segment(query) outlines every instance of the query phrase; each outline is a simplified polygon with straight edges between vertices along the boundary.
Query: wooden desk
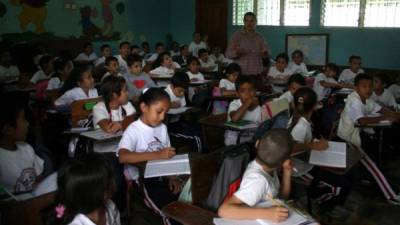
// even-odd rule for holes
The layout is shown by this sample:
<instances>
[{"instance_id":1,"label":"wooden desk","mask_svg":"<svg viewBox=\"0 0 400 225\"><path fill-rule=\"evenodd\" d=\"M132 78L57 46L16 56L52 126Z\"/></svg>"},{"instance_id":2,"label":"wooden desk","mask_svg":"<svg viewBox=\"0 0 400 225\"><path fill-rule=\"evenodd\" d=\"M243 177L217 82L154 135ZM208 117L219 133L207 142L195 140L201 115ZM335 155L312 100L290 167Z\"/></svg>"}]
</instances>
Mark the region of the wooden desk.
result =
<instances>
[{"instance_id":1,"label":"wooden desk","mask_svg":"<svg viewBox=\"0 0 400 225\"><path fill-rule=\"evenodd\" d=\"M184 225L214 225L213 221L213 217L214 218L218 216L216 214L212 212L190 204L179 202L176 201L171 203L164 207L163 206L162 212L167 216L183 224Z\"/></svg>"}]
</instances>

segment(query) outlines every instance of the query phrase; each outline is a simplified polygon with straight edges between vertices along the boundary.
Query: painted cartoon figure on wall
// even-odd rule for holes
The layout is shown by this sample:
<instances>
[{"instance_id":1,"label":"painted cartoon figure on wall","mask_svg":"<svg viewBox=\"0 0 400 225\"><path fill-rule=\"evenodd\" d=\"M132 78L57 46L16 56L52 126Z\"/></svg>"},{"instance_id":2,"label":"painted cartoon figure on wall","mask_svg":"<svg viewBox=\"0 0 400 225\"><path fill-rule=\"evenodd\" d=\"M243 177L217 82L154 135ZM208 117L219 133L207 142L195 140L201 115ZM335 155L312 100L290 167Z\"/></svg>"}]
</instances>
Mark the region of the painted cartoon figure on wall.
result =
<instances>
[{"instance_id":1,"label":"painted cartoon figure on wall","mask_svg":"<svg viewBox=\"0 0 400 225\"><path fill-rule=\"evenodd\" d=\"M45 21L47 17L47 7L46 2L47 4L48 0L10 0L11 4L16 5L20 5L22 8L18 18L20 23L21 30L24 32L26 31L27 27L32 22L35 26L35 33L40 34L45 33L46 31L44 24Z\"/></svg>"},{"instance_id":2,"label":"painted cartoon figure on wall","mask_svg":"<svg viewBox=\"0 0 400 225\"><path fill-rule=\"evenodd\" d=\"M108 37L111 37L113 34L113 15L112 10L110 5L112 0L100 0L100 1L102 5L102 15L104 22L103 30L103 34Z\"/></svg>"},{"instance_id":3,"label":"painted cartoon figure on wall","mask_svg":"<svg viewBox=\"0 0 400 225\"><path fill-rule=\"evenodd\" d=\"M94 24L91 20L91 17L95 15L97 13L89 6L85 6L80 9L81 18L80 23L82 26L83 37L84 35L86 39L87 38L92 39L95 37L102 36L102 32L100 28Z\"/></svg>"}]
</instances>

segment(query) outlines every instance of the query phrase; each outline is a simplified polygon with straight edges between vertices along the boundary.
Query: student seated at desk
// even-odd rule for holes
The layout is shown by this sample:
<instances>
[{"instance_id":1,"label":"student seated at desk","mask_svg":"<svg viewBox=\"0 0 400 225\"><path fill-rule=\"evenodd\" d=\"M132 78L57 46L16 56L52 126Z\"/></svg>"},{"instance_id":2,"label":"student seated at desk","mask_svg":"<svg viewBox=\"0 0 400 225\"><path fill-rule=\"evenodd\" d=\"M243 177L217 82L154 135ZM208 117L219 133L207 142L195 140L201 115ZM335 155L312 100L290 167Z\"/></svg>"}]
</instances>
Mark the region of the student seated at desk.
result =
<instances>
[{"instance_id":1,"label":"student seated at desk","mask_svg":"<svg viewBox=\"0 0 400 225\"><path fill-rule=\"evenodd\" d=\"M143 90L147 88L154 87L157 85L154 82L150 77L150 76L142 71L142 59L140 56L136 55L132 55L128 57L128 60L129 72L123 75L127 83L128 90L129 94L129 99L134 100L132 101L137 102L138 99Z\"/></svg>"},{"instance_id":2,"label":"student seated at desk","mask_svg":"<svg viewBox=\"0 0 400 225\"><path fill-rule=\"evenodd\" d=\"M139 55L140 53L140 49L138 45L132 45L130 48L130 55Z\"/></svg>"},{"instance_id":3,"label":"student seated at desk","mask_svg":"<svg viewBox=\"0 0 400 225\"><path fill-rule=\"evenodd\" d=\"M171 84L168 84L168 85L165 89L169 96L171 101L170 108L179 108L184 107L186 106L185 93L189 86L190 81L188 76L187 74L182 72L179 72L174 74L171 80Z\"/></svg>"},{"instance_id":4,"label":"student seated at desk","mask_svg":"<svg viewBox=\"0 0 400 225\"><path fill-rule=\"evenodd\" d=\"M120 70L121 74L124 74L128 72L129 70L127 63L127 57L129 56L130 48L130 43L126 41L122 42L121 42L119 46L119 52L120 54L115 56L118 60Z\"/></svg>"},{"instance_id":5,"label":"student seated at desk","mask_svg":"<svg viewBox=\"0 0 400 225\"><path fill-rule=\"evenodd\" d=\"M349 192L350 184L345 178L325 171L320 171L318 167L314 166L303 160L293 157L292 159L294 168L297 168L293 174L294 177L298 177L310 184L317 174L322 173L320 181L317 190L313 190L313 198L320 204L329 210L330 217L339 217L348 216L348 215L342 206ZM288 128L295 142L293 152L293 154L297 154L308 151L315 150L322 151L328 148L328 142L322 138L318 141L314 141L311 120L312 115L318 103L316 93L310 88L306 87L302 87L294 93L294 110L292 118L288 121Z\"/></svg>"},{"instance_id":6,"label":"student seated at desk","mask_svg":"<svg viewBox=\"0 0 400 225\"><path fill-rule=\"evenodd\" d=\"M215 62L216 63L224 63L233 62L233 61L226 58L225 57L223 53L221 53L221 47L217 45L212 48L212 54L210 54L209 58Z\"/></svg>"},{"instance_id":7,"label":"student seated at desk","mask_svg":"<svg viewBox=\"0 0 400 225\"><path fill-rule=\"evenodd\" d=\"M222 204L218 210L218 216L231 219L267 219L276 222L281 222L286 220L290 214L286 207L273 206L266 208L257 207L257 204L267 201L273 201L274 198L280 197L284 199L288 199L291 191L291 184L292 166L289 158L293 147L293 140L289 132L285 129L273 129L264 135L256 144L256 159L249 163L244 174L239 188L232 197L228 199ZM280 183L277 170L282 168L282 177Z\"/></svg>"},{"instance_id":8,"label":"student seated at desk","mask_svg":"<svg viewBox=\"0 0 400 225\"><path fill-rule=\"evenodd\" d=\"M142 48L141 52L139 54L145 61L152 55L150 51L150 46L148 42L147 41L143 41L145 42L142 42L141 46Z\"/></svg>"},{"instance_id":9,"label":"student seated at desk","mask_svg":"<svg viewBox=\"0 0 400 225\"><path fill-rule=\"evenodd\" d=\"M200 71L207 72L213 72L218 70L217 66L214 61L214 60L209 57L209 54L207 49L200 49L198 52L200 64Z\"/></svg>"},{"instance_id":10,"label":"student seated at desk","mask_svg":"<svg viewBox=\"0 0 400 225\"><path fill-rule=\"evenodd\" d=\"M180 65L173 61L169 53L170 52L164 52L160 54L159 54L157 59L155 62L153 67L154 69L149 72L151 76L152 75L156 75L154 76L163 75L168 75L172 76L175 72L175 69L180 68L181 68Z\"/></svg>"},{"instance_id":11,"label":"student seated at desk","mask_svg":"<svg viewBox=\"0 0 400 225\"><path fill-rule=\"evenodd\" d=\"M39 61L39 65L40 69L34 74L30 80L31 83L35 85L37 82L41 80L50 79L54 71L54 59L53 57L49 55L44 55L46 56L42 56Z\"/></svg>"},{"instance_id":12,"label":"student seated at desk","mask_svg":"<svg viewBox=\"0 0 400 225\"><path fill-rule=\"evenodd\" d=\"M0 82L5 82L10 81L17 80L20 74L20 72L18 68L16 66L12 65L11 64L11 55L9 51L7 50L2 50L0 53Z\"/></svg>"},{"instance_id":13,"label":"student seated at desk","mask_svg":"<svg viewBox=\"0 0 400 225\"><path fill-rule=\"evenodd\" d=\"M340 118L337 134L340 138L358 147L361 152L363 148L369 154L377 149L376 137L374 139L374 131L370 128L363 129L355 126L358 124L363 126L380 122L385 120L394 121L399 121L399 114L382 107L370 98L372 93L373 85L373 78L367 74L360 74L356 76L354 83L355 87L355 91L348 96L345 106ZM395 193L384 176L369 156L366 153L365 156L361 161L374 178L378 184L385 197L389 203L399 205L400 203L400 195ZM370 117L377 113L381 113L381 116Z\"/></svg>"},{"instance_id":14,"label":"student seated at desk","mask_svg":"<svg viewBox=\"0 0 400 225\"><path fill-rule=\"evenodd\" d=\"M118 71L120 71L118 60L116 57L110 56L111 57L107 57L105 61L104 66L105 67L107 71L103 76L101 79L101 82L103 82L106 77L111 76L118 77L122 77L122 74Z\"/></svg>"},{"instance_id":15,"label":"student seated at desk","mask_svg":"<svg viewBox=\"0 0 400 225\"><path fill-rule=\"evenodd\" d=\"M399 101L400 99L400 77L397 77L396 79L396 83L392 84L388 89L393 95L395 97L396 101Z\"/></svg>"},{"instance_id":16,"label":"student seated at desk","mask_svg":"<svg viewBox=\"0 0 400 225\"><path fill-rule=\"evenodd\" d=\"M236 63L232 63L228 65L224 71L224 78L223 78L219 81L219 85L218 88L214 88L213 92L213 96L237 96L236 86L236 82L241 73L241 69L239 65ZM228 105L228 101L215 101L213 107L213 114L215 115L223 113L225 113Z\"/></svg>"},{"instance_id":17,"label":"student seated at desk","mask_svg":"<svg viewBox=\"0 0 400 225\"><path fill-rule=\"evenodd\" d=\"M385 88L387 81L386 83L386 78L385 74L381 73L376 73L378 74L373 75L374 83L373 85L374 89L371 98L373 100L379 104L383 107L389 108L395 110L399 109L399 107L394 96L393 95L389 90Z\"/></svg>"},{"instance_id":18,"label":"student seated at desk","mask_svg":"<svg viewBox=\"0 0 400 225\"><path fill-rule=\"evenodd\" d=\"M198 51L201 49L207 49L207 45L203 40L202 42L202 37L200 33L198 32L194 32L192 36L193 37L193 41L189 44L189 51L192 56L199 57Z\"/></svg>"},{"instance_id":19,"label":"student seated at desk","mask_svg":"<svg viewBox=\"0 0 400 225\"><path fill-rule=\"evenodd\" d=\"M170 50L171 57L179 56L180 55L179 44L178 42L174 41L171 43Z\"/></svg>"},{"instance_id":20,"label":"student seated at desk","mask_svg":"<svg viewBox=\"0 0 400 225\"><path fill-rule=\"evenodd\" d=\"M173 61L177 62L181 67L185 67L188 63L187 61L190 57L190 54L188 49L188 45L185 44L180 47L180 54L176 56L173 57Z\"/></svg>"},{"instance_id":21,"label":"student seated at desk","mask_svg":"<svg viewBox=\"0 0 400 225\"><path fill-rule=\"evenodd\" d=\"M170 99L168 95L163 89L157 88L146 89L140 98L140 109L141 113L140 118L131 124L124 133L119 145L119 150L117 154L121 163L127 164L132 164L161 159L169 159L175 155L175 149L171 146L167 128L163 121L170 107ZM151 202L151 206L155 211L160 213L161 208L171 202L177 200L179 192L181 192L183 183L175 176L169 176L167 177L146 178L143 180L145 191L145 197L147 201ZM127 179L137 180L139 176L137 168L129 165L127 173Z\"/></svg>"},{"instance_id":22,"label":"student seated at desk","mask_svg":"<svg viewBox=\"0 0 400 225\"><path fill-rule=\"evenodd\" d=\"M262 123L261 113L261 109L258 98L256 96L256 90L255 85L252 80L248 77L241 77L238 82L238 89L237 93L240 99L233 100L229 105L227 119L227 121L237 122L241 120L246 120L258 123ZM233 145L237 143L237 139L239 135L239 131L225 130L225 145ZM244 131L240 138L240 142L250 141L254 135L254 131Z\"/></svg>"},{"instance_id":23,"label":"student seated at desk","mask_svg":"<svg viewBox=\"0 0 400 225\"><path fill-rule=\"evenodd\" d=\"M285 53L282 53L277 55L275 60L276 60L275 66L273 66L269 69L268 73L268 77L272 83L272 87L275 92L282 92L286 89L285 88L284 86L278 86L274 84L278 84L282 85L286 83L292 73L290 69L287 66L289 58L288 57Z\"/></svg>"},{"instance_id":24,"label":"student seated at desk","mask_svg":"<svg viewBox=\"0 0 400 225\"><path fill-rule=\"evenodd\" d=\"M359 56L354 55L350 56L348 61L349 63L349 68L343 70L340 75L338 81L349 85L353 88L354 82L355 77L359 74L364 73L364 71L361 67L361 57Z\"/></svg>"},{"instance_id":25,"label":"student seated at desk","mask_svg":"<svg viewBox=\"0 0 400 225\"><path fill-rule=\"evenodd\" d=\"M296 91L300 88L305 86L306 84L305 78L300 74L294 74L289 77L287 85L289 89L277 98L274 100L277 100L286 99L290 105L291 107L293 102L294 97L293 96Z\"/></svg>"},{"instance_id":26,"label":"student seated at desk","mask_svg":"<svg viewBox=\"0 0 400 225\"><path fill-rule=\"evenodd\" d=\"M290 71L291 69L292 74L298 73L299 74L304 74L308 72L307 68L304 62L303 63L304 56L303 52L300 50L296 50L292 52L291 56L292 60L289 64L288 67Z\"/></svg>"},{"instance_id":27,"label":"student seated at desk","mask_svg":"<svg viewBox=\"0 0 400 225\"><path fill-rule=\"evenodd\" d=\"M94 62L95 67L99 66L100 65L105 63L106 59L107 58L111 56L112 56L112 51L111 47L107 44L105 44L101 46L100 49L102 55L103 56L99 58L95 61Z\"/></svg>"},{"instance_id":28,"label":"student seated at desk","mask_svg":"<svg viewBox=\"0 0 400 225\"><path fill-rule=\"evenodd\" d=\"M65 58L59 57L54 62L55 72L51 79L49 81L47 86L47 90L49 91L56 90L60 89L68 78L70 74L73 69L73 64L71 60Z\"/></svg>"},{"instance_id":29,"label":"student seated at desk","mask_svg":"<svg viewBox=\"0 0 400 225\"><path fill-rule=\"evenodd\" d=\"M83 52L82 52L74 59L75 63L79 64L80 65L93 64L98 58L97 54L93 51L93 47L91 43L90 42L86 42L83 46Z\"/></svg>"},{"instance_id":30,"label":"student seated at desk","mask_svg":"<svg viewBox=\"0 0 400 225\"><path fill-rule=\"evenodd\" d=\"M73 102L77 100L94 98L98 97L98 93L96 88L94 88L94 80L92 76L91 66L82 66L77 68L73 69L68 79L63 86L60 91L61 96L54 102L54 106L69 106Z\"/></svg>"},{"instance_id":31,"label":"student seated at desk","mask_svg":"<svg viewBox=\"0 0 400 225\"><path fill-rule=\"evenodd\" d=\"M202 81L206 80L204 78L204 76L200 71L200 62L198 58L194 57L190 57L187 62L188 66L188 71L186 72L190 80L190 82Z\"/></svg>"},{"instance_id":32,"label":"student seated at desk","mask_svg":"<svg viewBox=\"0 0 400 225\"><path fill-rule=\"evenodd\" d=\"M155 50L156 52L151 55L147 60L147 63L151 63L150 64L155 62L161 53L165 52L164 44L160 42L158 43L157 42L155 46Z\"/></svg>"},{"instance_id":33,"label":"student seated at desk","mask_svg":"<svg viewBox=\"0 0 400 225\"><path fill-rule=\"evenodd\" d=\"M332 63L328 63L325 67L325 68L324 72L317 75L314 81L313 89L316 92L318 101L321 101L330 94L332 88L338 88L338 89L342 88L347 85L341 84L336 81L335 78L338 72L338 68L336 64Z\"/></svg>"}]
</instances>

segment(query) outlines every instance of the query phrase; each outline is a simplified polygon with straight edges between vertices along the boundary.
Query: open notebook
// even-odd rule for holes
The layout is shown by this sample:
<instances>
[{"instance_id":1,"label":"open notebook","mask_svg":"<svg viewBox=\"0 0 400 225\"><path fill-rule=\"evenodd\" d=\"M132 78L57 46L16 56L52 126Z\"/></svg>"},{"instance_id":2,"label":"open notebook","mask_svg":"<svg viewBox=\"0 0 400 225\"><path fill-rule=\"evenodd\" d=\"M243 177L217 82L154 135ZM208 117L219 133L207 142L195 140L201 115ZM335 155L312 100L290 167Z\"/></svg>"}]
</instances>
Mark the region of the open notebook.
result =
<instances>
[{"instance_id":1,"label":"open notebook","mask_svg":"<svg viewBox=\"0 0 400 225\"><path fill-rule=\"evenodd\" d=\"M98 141L103 141L112 139L116 139L122 137L123 132L121 131L114 134L105 132L101 129L95 129L97 130L93 130L81 133L80 135L88 138L91 139Z\"/></svg>"},{"instance_id":2,"label":"open notebook","mask_svg":"<svg viewBox=\"0 0 400 225\"><path fill-rule=\"evenodd\" d=\"M346 168L346 152L347 146L345 142L334 142L330 141L328 143L329 145L328 149L323 151L312 150L310 156L309 163L315 165L330 167L341 168Z\"/></svg>"},{"instance_id":3,"label":"open notebook","mask_svg":"<svg viewBox=\"0 0 400 225\"><path fill-rule=\"evenodd\" d=\"M178 108L170 108L168 112L168 114L172 115L176 115L181 114L192 108L193 107L180 107Z\"/></svg>"},{"instance_id":4,"label":"open notebook","mask_svg":"<svg viewBox=\"0 0 400 225\"><path fill-rule=\"evenodd\" d=\"M305 224L306 222L310 222L306 224L310 224L314 221L313 219L308 217L299 211L293 208L286 205L280 201L285 207L289 209L289 215L288 219L284 221L279 223L275 223L269 220L260 219L252 220L237 220L221 218L214 218L213 222L214 222L215 225L296 225ZM272 203L270 201L266 202L262 202L255 207L261 207L265 208L272 207Z\"/></svg>"},{"instance_id":5,"label":"open notebook","mask_svg":"<svg viewBox=\"0 0 400 225\"><path fill-rule=\"evenodd\" d=\"M167 176L176 175L189 174L191 173L190 168L190 166L188 154L183 154L179 155L176 155L170 159L164 160L157 160L149 161L147 162L144 174L145 179L146 178L156 177Z\"/></svg>"}]
</instances>

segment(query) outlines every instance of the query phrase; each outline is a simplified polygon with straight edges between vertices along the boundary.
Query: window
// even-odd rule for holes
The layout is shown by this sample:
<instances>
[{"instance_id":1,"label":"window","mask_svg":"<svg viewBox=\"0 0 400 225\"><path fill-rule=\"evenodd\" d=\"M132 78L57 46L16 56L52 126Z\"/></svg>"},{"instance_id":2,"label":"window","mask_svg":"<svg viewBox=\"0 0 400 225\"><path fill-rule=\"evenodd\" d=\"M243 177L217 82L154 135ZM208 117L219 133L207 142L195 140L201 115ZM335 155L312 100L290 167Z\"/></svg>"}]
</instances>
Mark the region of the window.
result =
<instances>
[{"instance_id":1,"label":"window","mask_svg":"<svg viewBox=\"0 0 400 225\"><path fill-rule=\"evenodd\" d=\"M400 27L400 0L324 0L322 4L321 15L321 24L324 26L355 27Z\"/></svg>"},{"instance_id":2,"label":"window","mask_svg":"<svg viewBox=\"0 0 400 225\"><path fill-rule=\"evenodd\" d=\"M243 25L243 17L246 12L251 11L257 14L257 20L259 25L268 25L277 26L281 25L286 26L309 26L310 10L310 0L233 0L233 25Z\"/></svg>"}]
</instances>

